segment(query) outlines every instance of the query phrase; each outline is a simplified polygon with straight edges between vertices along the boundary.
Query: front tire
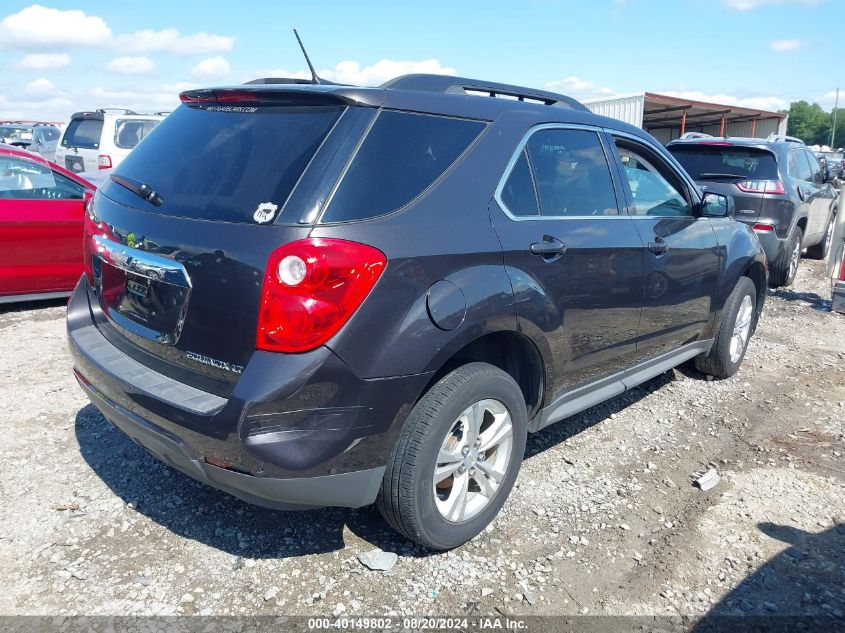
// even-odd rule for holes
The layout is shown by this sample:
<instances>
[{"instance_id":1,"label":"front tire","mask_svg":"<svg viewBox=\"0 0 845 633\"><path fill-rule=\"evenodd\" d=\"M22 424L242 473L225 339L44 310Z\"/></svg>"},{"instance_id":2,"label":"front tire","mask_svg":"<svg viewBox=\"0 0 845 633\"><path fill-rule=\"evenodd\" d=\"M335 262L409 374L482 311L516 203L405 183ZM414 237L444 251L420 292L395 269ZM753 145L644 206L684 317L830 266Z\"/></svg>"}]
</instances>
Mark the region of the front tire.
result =
<instances>
[{"instance_id":1,"label":"front tire","mask_svg":"<svg viewBox=\"0 0 845 633\"><path fill-rule=\"evenodd\" d=\"M696 357L695 362L696 370L720 379L728 378L738 371L744 358L750 338L754 330L755 320L757 290L755 285L748 277L741 277L724 306L718 331L709 354Z\"/></svg>"},{"instance_id":2,"label":"front tire","mask_svg":"<svg viewBox=\"0 0 845 633\"><path fill-rule=\"evenodd\" d=\"M803 236L803 232L800 227L795 226L784 250L776 260L772 262L770 267L769 284L774 288L789 286L794 282L799 267L801 255Z\"/></svg>"},{"instance_id":3,"label":"front tire","mask_svg":"<svg viewBox=\"0 0 845 633\"><path fill-rule=\"evenodd\" d=\"M378 508L388 523L406 538L434 550L448 550L467 542L481 532L499 512L512 488L524 455L527 433L527 408L520 388L509 374L489 364L471 363L455 369L433 385L412 409L390 456L377 502Z\"/></svg>"}]
</instances>

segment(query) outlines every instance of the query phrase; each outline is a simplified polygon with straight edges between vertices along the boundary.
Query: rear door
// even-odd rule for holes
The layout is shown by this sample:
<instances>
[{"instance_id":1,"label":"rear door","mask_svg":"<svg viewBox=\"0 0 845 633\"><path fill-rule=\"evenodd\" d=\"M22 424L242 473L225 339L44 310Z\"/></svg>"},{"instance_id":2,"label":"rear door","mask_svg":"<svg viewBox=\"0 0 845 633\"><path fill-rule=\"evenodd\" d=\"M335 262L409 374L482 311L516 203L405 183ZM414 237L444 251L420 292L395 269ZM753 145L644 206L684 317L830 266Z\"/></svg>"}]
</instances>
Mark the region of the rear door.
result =
<instances>
[{"instance_id":1,"label":"rear door","mask_svg":"<svg viewBox=\"0 0 845 633\"><path fill-rule=\"evenodd\" d=\"M662 155L658 149L641 140L626 136L614 136L613 141L629 204L629 211L636 219L636 225L644 245L645 273L643 308L638 335L637 354L642 360L668 352L699 339L712 320L712 299L716 290L721 261L721 255L709 219L695 216L697 198L683 177Z\"/></svg>"},{"instance_id":2,"label":"rear door","mask_svg":"<svg viewBox=\"0 0 845 633\"><path fill-rule=\"evenodd\" d=\"M0 155L0 295L42 293L72 290L82 271L82 223L84 186L40 163L20 157Z\"/></svg>"},{"instance_id":3,"label":"rear door","mask_svg":"<svg viewBox=\"0 0 845 633\"><path fill-rule=\"evenodd\" d=\"M541 126L532 130L519 146L491 204L491 218L504 249L504 259L513 283L517 313L522 321L540 329L555 359L553 395L612 373L630 365L636 353L636 340L643 294L643 262L642 245L633 220L621 213L616 192L620 185L609 166L606 147L599 130L579 127Z\"/></svg>"},{"instance_id":4,"label":"rear door","mask_svg":"<svg viewBox=\"0 0 845 633\"><path fill-rule=\"evenodd\" d=\"M824 181L823 168L815 156L807 149L798 150L806 167L802 172L805 176L801 185L805 201L809 203L809 213L806 232L807 242L814 244L822 239L826 231L831 202L831 198L828 194L829 187Z\"/></svg>"},{"instance_id":5,"label":"rear door","mask_svg":"<svg viewBox=\"0 0 845 633\"><path fill-rule=\"evenodd\" d=\"M57 161L64 168L74 173L79 173L98 169L98 156L104 122L103 113L86 113L72 118L63 135L56 155Z\"/></svg>"}]
</instances>

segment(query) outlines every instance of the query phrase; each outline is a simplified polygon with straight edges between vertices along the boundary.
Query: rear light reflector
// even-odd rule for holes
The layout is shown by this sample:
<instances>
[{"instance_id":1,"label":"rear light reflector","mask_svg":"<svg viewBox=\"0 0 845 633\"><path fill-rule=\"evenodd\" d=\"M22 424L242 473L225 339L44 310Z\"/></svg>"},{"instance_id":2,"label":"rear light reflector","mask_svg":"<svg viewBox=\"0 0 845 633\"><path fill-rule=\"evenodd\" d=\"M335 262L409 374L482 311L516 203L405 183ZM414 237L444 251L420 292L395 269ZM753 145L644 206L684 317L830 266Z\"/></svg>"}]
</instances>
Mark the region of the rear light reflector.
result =
<instances>
[{"instance_id":1,"label":"rear light reflector","mask_svg":"<svg viewBox=\"0 0 845 633\"><path fill-rule=\"evenodd\" d=\"M284 245L270 255L264 277L257 332L256 347L261 350L292 353L309 351L323 344L336 334L358 308L371 291L387 264L386 256L380 251L368 245L331 238L309 238Z\"/></svg>"},{"instance_id":2,"label":"rear light reflector","mask_svg":"<svg viewBox=\"0 0 845 633\"><path fill-rule=\"evenodd\" d=\"M769 224L758 223L753 225L753 229L756 231L762 231L766 232L775 230L773 226Z\"/></svg>"},{"instance_id":3,"label":"rear light reflector","mask_svg":"<svg viewBox=\"0 0 845 633\"><path fill-rule=\"evenodd\" d=\"M98 157L98 169L107 169L112 167L112 158L108 155L104 155L100 154Z\"/></svg>"},{"instance_id":4,"label":"rear light reflector","mask_svg":"<svg viewBox=\"0 0 845 633\"><path fill-rule=\"evenodd\" d=\"M778 180L744 180L736 183L737 188L746 193L759 193L784 194L785 190L782 182Z\"/></svg>"}]
</instances>

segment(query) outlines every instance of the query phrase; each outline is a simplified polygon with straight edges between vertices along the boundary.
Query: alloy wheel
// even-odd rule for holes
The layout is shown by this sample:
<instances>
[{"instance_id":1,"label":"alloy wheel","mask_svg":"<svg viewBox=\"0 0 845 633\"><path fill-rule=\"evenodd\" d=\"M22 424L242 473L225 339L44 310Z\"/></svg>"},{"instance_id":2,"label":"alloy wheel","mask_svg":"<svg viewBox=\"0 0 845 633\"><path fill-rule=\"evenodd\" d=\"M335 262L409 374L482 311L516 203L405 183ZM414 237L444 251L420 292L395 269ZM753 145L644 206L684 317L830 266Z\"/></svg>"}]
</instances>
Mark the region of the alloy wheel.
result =
<instances>
[{"instance_id":1,"label":"alloy wheel","mask_svg":"<svg viewBox=\"0 0 845 633\"><path fill-rule=\"evenodd\" d=\"M753 304L750 295L745 295L740 305L737 315L730 344L730 357L732 363L737 363L740 359L745 349L749 337L753 313Z\"/></svg>"},{"instance_id":2,"label":"alloy wheel","mask_svg":"<svg viewBox=\"0 0 845 633\"><path fill-rule=\"evenodd\" d=\"M433 481L433 489L437 510L448 521L459 523L470 520L484 509L494 497L505 478L513 449L513 423L510 414L504 404L495 399L484 399L468 407L454 422L441 445L435 466Z\"/></svg>"}]
</instances>

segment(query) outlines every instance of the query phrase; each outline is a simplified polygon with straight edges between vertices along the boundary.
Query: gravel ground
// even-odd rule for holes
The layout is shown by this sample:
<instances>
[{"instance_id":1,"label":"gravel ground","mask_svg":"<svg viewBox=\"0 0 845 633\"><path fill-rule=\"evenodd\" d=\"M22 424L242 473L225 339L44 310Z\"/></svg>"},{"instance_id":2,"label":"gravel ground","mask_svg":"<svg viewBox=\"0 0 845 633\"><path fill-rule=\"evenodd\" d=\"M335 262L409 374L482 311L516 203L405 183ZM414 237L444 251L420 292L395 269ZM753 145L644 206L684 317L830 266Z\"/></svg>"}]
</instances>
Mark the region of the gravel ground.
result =
<instances>
[{"instance_id":1,"label":"gravel ground","mask_svg":"<svg viewBox=\"0 0 845 633\"><path fill-rule=\"evenodd\" d=\"M0 450L0 504L5 509L0 531L0 614L298 614L393 615L434 613L695 615L705 613L844 615L845 595L845 317L831 313L823 263L804 261L795 287L771 294L742 370L732 380L711 382L685 366L530 438L519 482L499 518L480 538L450 553L435 555L394 536L373 508L285 513L256 508L197 483L152 459L90 406L71 376L61 304L36 305L0 310L0 423L6 434ZM376 548L399 555L389 571L369 571L357 557ZM708 493L691 486L691 474L714 464L722 480Z\"/></svg>"}]
</instances>

